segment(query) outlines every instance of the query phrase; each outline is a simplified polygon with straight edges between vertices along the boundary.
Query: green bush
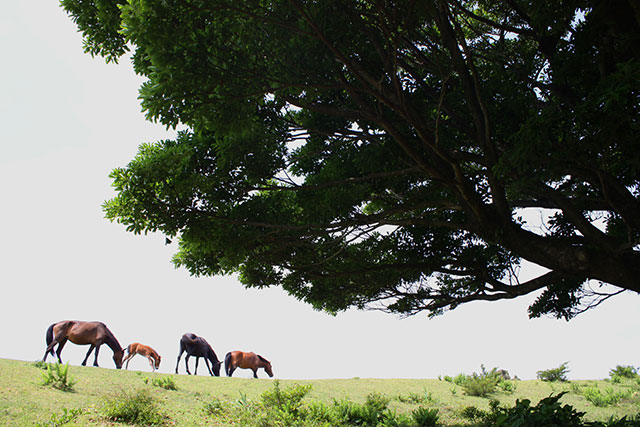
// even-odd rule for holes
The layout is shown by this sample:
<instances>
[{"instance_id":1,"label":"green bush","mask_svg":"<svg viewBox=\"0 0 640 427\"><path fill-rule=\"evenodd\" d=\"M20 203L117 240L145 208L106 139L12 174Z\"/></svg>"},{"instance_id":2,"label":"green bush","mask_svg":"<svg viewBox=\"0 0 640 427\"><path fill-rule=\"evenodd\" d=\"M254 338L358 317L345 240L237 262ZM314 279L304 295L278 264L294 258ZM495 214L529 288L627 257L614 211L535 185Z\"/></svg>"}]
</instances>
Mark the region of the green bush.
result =
<instances>
[{"instance_id":1,"label":"green bush","mask_svg":"<svg viewBox=\"0 0 640 427\"><path fill-rule=\"evenodd\" d=\"M308 394L312 387L311 385L293 385L283 389L280 388L279 381L275 380L273 384L273 390L268 390L262 393L261 397L262 405L269 414L270 411L275 418L283 421L299 419L299 412L302 405L302 399Z\"/></svg>"},{"instance_id":2,"label":"green bush","mask_svg":"<svg viewBox=\"0 0 640 427\"><path fill-rule=\"evenodd\" d=\"M176 384L173 378L173 376L169 376L165 377L157 377L152 379L152 385L169 390L176 390L178 389Z\"/></svg>"},{"instance_id":3,"label":"green bush","mask_svg":"<svg viewBox=\"0 0 640 427\"><path fill-rule=\"evenodd\" d=\"M568 380L566 376L569 371L568 366L568 362L565 362L558 367L551 369L537 371L537 378L543 381L548 381L552 382L557 381L563 381L563 382Z\"/></svg>"},{"instance_id":4,"label":"green bush","mask_svg":"<svg viewBox=\"0 0 640 427\"><path fill-rule=\"evenodd\" d=\"M63 414L52 414L49 420L45 422L35 422L34 425L36 427L58 427L68 423L72 421L76 418L82 413L82 409L74 409L68 410L67 408L63 408Z\"/></svg>"},{"instance_id":5,"label":"green bush","mask_svg":"<svg viewBox=\"0 0 640 427\"><path fill-rule=\"evenodd\" d=\"M561 405L559 400L567 392L562 392L555 396L551 396L541 400L537 405L531 407L531 403L529 399L520 400L518 399L515 406L507 409L496 406L493 409L493 421L492 425L496 427L511 427L515 426L524 427L536 427L540 426L553 427L583 427L582 417L585 413L576 411L571 405Z\"/></svg>"},{"instance_id":6,"label":"green bush","mask_svg":"<svg viewBox=\"0 0 640 427\"><path fill-rule=\"evenodd\" d=\"M638 376L638 373L636 368L632 366L627 365L625 366L621 365L617 365L615 368L610 370L609 374L612 379L615 377L626 378L634 378Z\"/></svg>"},{"instance_id":7,"label":"green bush","mask_svg":"<svg viewBox=\"0 0 640 427\"><path fill-rule=\"evenodd\" d=\"M134 392L127 392L123 391L116 395L106 400L101 410L104 417L112 421L121 422L142 426L161 425L165 423L165 417L160 411L158 400L146 389L141 389Z\"/></svg>"},{"instance_id":8,"label":"green bush","mask_svg":"<svg viewBox=\"0 0 640 427\"><path fill-rule=\"evenodd\" d=\"M432 409L420 407L411 412L412 417L418 427L434 427L437 425L439 418L439 413L438 409Z\"/></svg>"},{"instance_id":9,"label":"green bush","mask_svg":"<svg viewBox=\"0 0 640 427\"><path fill-rule=\"evenodd\" d=\"M589 387L582 390L582 395L590 402L594 405L600 407L604 407L617 404L621 399L630 397L632 391L620 391L616 392L611 388L607 388L604 393L600 389L596 387Z\"/></svg>"},{"instance_id":10,"label":"green bush","mask_svg":"<svg viewBox=\"0 0 640 427\"><path fill-rule=\"evenodd\" d=\"M490 394L495 392L499 383L504 381L501 376L497 373L497 369L493 368L491 371L487 371L483 365L481 365L481 374L475 373L469 376L466 376L464 381L460 384L466 394L470 396L476 396L485 397Z\"/></svg>"},{"instance_id":11,"label":"green bush","mask_svg":"<svg viewBox=\"0 0 640 427\"><path fill-rule=\"evenodd\" d=\"M208 415L213 415L211 416L219 415L226 410L224 405L219 398L214 398L210 401L205 403L203 408L204 412Z\"/></svg>"},{"instance_id":12,"label":"green bush","mask_svg":"<svg viewBox=\"0 0 640 427\"><path fill-rule=\"evenodd\" d=\"M51 386L54 388L64 391L72 391L76 382L68 372L68 363L64 365L57 363L55 364L47 364L46 371L42 372L42 384Z\"/></svg>"}]
</instances>

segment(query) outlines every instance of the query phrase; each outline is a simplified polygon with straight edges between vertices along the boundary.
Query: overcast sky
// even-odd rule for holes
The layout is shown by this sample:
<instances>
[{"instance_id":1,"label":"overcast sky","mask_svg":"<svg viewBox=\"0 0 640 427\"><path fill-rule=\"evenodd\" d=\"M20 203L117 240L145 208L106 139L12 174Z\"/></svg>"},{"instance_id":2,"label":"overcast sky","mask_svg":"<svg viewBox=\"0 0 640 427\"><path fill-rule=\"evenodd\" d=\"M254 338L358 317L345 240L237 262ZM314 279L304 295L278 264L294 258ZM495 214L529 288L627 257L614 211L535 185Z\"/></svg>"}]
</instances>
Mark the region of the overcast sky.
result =
<instances>
[{"instance_id":1,"label":"overcast sky","mask_svg":"<svg viewBox=\"0 0 640 427\"><path fill-rule=\"evenodd\" d=\"M162 127L145 121L136 95L141 79L134 74L126 58L117 66L83 53L80 34L55 0L5 1L0 19L0 130L0 227L0 284L3 290L0 305L0 357L29 361L41 359L45 348L45 331L50 324L63 319L98 320L105 322L123 346L136 341L152 346L164 357L160 372L174 372L181 334L189 331L205 337L221 359L230 350L256 351L271 361L277 378L435 378L439 375L479 372L481 365L503 368L523 379L535 378L536 371L569 362L570 379L603 379L616 364L638 366L640 318L638 295L626 293L569 322L546 318L529 320L526 309L535 297L496 303L473 303L431 320L424 314L405 319L378 312L349 311L334 317L314 310L277 289L245 290L234 277L193 278L184 270L175 270L169 259L176 248L164 245L163 235L136 236L105 219L100 205L114 195L108 175L113 168L128 164L140 144L174 136ZM79 366L88 348L67 343L62 355L64 361ZM111 349L102 347L99 358L101 367L114 368ZM130 369L150 370L146 360L137 355L130 363ZM249 377L251 372L239 370L233 376ZM532 275L536 270L527 266L523 274ZM207 372L201 360L199 374ZM185 373L182 359L179 373Z\"/></svg>"}]
</instances>

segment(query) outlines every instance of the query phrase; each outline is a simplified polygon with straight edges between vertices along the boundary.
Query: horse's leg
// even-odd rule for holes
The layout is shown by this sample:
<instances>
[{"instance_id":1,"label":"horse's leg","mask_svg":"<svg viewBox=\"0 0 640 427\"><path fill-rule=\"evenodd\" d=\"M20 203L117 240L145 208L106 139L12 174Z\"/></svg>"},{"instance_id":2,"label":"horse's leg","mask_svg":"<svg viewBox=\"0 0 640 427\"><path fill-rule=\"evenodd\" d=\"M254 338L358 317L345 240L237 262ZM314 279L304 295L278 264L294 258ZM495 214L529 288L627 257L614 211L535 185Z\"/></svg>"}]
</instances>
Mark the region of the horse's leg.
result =
<instances>
[{"instance_id":1,"label":"horse's leg","mask_svg":"<svg viewBox=\"0 0 640 427\"><path fill-rule=\"evenodd\" d=\"M180 359L184 351L184 349L182 345L181 346L180 351L178 356L176 366L175 373L178 374L178 368Z\"/></svg>"},{"instance_id":2,"label":"horse's leg","mask_svg":"<svg viewBox=\"0 0 640 427\"><path fill-rule=\"evenodd\" d=\"M98 363L98 359L99 349L102 344L101 342L97 342L95 348L95 356L93 366L98 367L99 367Z\"/></svg>"},{"instance_id":3,"label":"horse's leg","mask_svg":"<svg viewBox=\"0 0 640 427\"><path fill-rule=\"evenodd\" d=\"M54 346L58 344L55 340L50 344L48 345L45 351L42 361L45 362L48 354L51 352L52 352Z\"/></svg>"},{"instance_id":4,"label":"horse's leg","mask_svg":"<svg viewBox=\"0 0 640 427\"><path fill-rule=\"evenodd\" d=\"M253 373L253 377L256 378L258 378L257 374L257 370L256 368L252 368Z\"/></svg>"},{"instance_id":5,"label":"horse's leg","mask_svg":"<svg viewBox=\"0 0 640 427\"><path fill-rule=\"evenodd\" d=\"M209 372L211 376L214 376L213 372L209 364L207 357L204 357L205 363Z\"/></svg>"},{"instance_id":6,"label":"horse's leg","mask_svg":"<svg viewBox=\"0 0 640 427\"><path fill-rule=\"evenodd\" d=\"M152 358L150 354L149 356L147 356L149 363L150 364L152 368L152 372L155 372L155 368L153 359Z\"/></svg>"},{"instance_id":7,"label":"horse's leg","mask_svg":"<svg viewBox=\"0 0 640 427\"><path fill-rule=\"evenodd\" d=\"M200 357L196 356L196 360L195 365L194 375L197 375L198 364L199 362L199 358Z\"/></svg>"},{"instance_id":8,"label":"horse's leg","mask_svg":"<svg viewBox=\"0 0 640 427\"><path fill-rule=\"evenodd\" d=\"M128 370L128 364L130 360L135 354L136 353L129 353L124 357L123 362L123 363L126 362L125 369Z\"/></svg>"},{"instance_id":9,"label":"horse's leg","mask_svg":"<svg viewBox=\"0 0 640 427\"><path fill-rule=\"evenodd\" d=\"M228 372L228 376L231 377L233 373L236 369L237 368L233 365L232 364L229 368Z\"/></svg>"},{"instance_id":10,"label":"horse's leg","mask_svg":"<svg viewBox=\"0 0 640 427\"><path fill-rule=\"evenodd\" d=\"M67 339L64 339L59 343L58 348L56 351L56 353L58 360L59 363L62 364L61 355L62 350L67 341Z\"/></svg>"},{"instance_id":11,"label":"horse's leg","mask_svg":"<svg viewBox=\"0 0 640 427\"><path fill-rule=\"evenodd\" d=\"M186 357L185 358L185 362L186 370L188 375L192 375L191 374L188 368L188 361L190 357L191 356L187 353ZM197 373L197 362L198 364L197 356L196 358L196 375Z\"/></svg>"},{"instance_id":12,"label":"horse's leg","mask_svg":"<svg viewBox=\"0 0 640 427\"><path fill-rule=\"evenodd\" d=\"M91 352L94 350L95 346L94 344L91 344L89 350L86 355L85 358L81 364L82 366L86 366L86 363Z\"/></svg>"}]
</instances>

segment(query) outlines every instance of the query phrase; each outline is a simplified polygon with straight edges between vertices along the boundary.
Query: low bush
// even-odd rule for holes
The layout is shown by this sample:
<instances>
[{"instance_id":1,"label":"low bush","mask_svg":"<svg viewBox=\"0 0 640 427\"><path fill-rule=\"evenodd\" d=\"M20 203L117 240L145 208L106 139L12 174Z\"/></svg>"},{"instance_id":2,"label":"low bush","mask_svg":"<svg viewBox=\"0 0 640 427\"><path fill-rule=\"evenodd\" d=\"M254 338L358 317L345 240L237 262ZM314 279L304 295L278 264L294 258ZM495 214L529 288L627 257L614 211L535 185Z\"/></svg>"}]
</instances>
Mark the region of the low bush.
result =
<instances>
[{"instance_id":1,"label":"low bush","mask_svg":"<svg viewBox=\"0 0 640 427\"><path fill-rule=\"evenodd\" d=\"M155 386L165 389L170 390L177 390L178 388L173 378L173 376L167 376L165 377L157 377L152 379L151 383Z\"/></svg>"},{"instance_id":2,"label":"low bush","mask_svg":"<svg viewBox=\"0 0 640 427\"><path fill-rule=\"evenodd\" d=\"M102 415L111 421L127 423L142 426L148 426L161 425L165 424L166 417L161 413L158 400L146 389L141 389L134 392L127 392L123 391L106 400L101 410Z\"/></svg>"},{"instance_id":3,"label":"low bush","mask_svg":"<svg viewBox=\"0 0 640 427\"><path fill-rule=\"evenodd\" d=\"M67 408L63 408L62 414L51 414L50 420L43 422L35 422L33 427L58 427L68 423L72 421L83 413L82 409L74 409L68 410Z\"/></svg>"},{"instance_id":4,"label":"low bush","mask_svg":"<svg viewBox=\"0 0 640 427\"><path fill-rule=\"evenodd\" d=\"M564 382L568 380L566 376L569 371L568 366L568 362L565 362L558 367L546 370L537 371L537 378L543 381L547 381L551 382L560 381Z\"/></svg>"},{"instance_id":5,"label":"low bush","mask_svg":"<svg viewBox=\"0 0 640 427\"><path fill-rule=\"evenodd\" d=\"M433 427L437 426L439 419L439 413L438 409L432 409L420 407L411 412L411 416L413 420L418 427Z\"/></svg>"},{"instance_id":6,"label":"low bush","mask_svg":"<svg viewBox=\"0 0 640 427\"><path fill-rule=\"evenodd\" d=\"M632 366L628 365L617 365L616 367L610 370L609 374L612 379L615 377L626 378L630 378L628 379L634 378L638 376L638 372L636 368Z\"/></svg>"},{"instance_id":7,"label":"low bush","mask_svg":"<svg viewBox=\"0 0 640 427\"><path fill-rule=\"evenodd\" d=\"M614 405L618 403L622 399L631 397L631 391L615 391L611 388L607 388L603 393L598 387L588 387L581 391L581 394L590 402L594 405L600 407L604 407Z\"/></svg>"},{"instance_id":8,"label":"low bush","mask_svg":"<svg viewBox=\"0 0 640 427\"><path fill-rule=\"evenodd\" d=\"M47 364L46 369L42 374L42 384L51 386L59 390L66 391L72 391L75 384L76 383L72 376L68 372L68 363L64 365L57 363L53 364Z\"/></svg>"}]
</instances>

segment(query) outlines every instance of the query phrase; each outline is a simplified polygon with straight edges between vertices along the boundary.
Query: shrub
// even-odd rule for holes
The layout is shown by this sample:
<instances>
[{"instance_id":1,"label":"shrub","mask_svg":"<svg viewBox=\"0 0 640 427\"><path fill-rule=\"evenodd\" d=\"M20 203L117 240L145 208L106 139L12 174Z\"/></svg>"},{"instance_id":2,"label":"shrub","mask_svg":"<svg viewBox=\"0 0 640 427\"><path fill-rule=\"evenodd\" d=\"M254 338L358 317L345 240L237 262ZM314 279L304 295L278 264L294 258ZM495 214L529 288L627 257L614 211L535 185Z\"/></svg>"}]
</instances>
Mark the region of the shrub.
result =
<instances>
[{"instance_id":1,"label":"shrub","mask_svg":"<svg viewBox=\"0 0 640 427\"><path fill-rule=\"evenodd\" d=\"M378 393L372 393L367 396L366 402L362 405L354 403L348 401L334 402L333 412L332 416L333 424L365 426L370 426L374 427L380 424L389 424L389 414L387 409L390 399Z\"/></svg>"},{"instance_id":2,"label":"shrub","mask_svg":"<svg viewBox=\"0 0 640 427\"><path fill-rule=\"evenodd\" d=\"M461 417L469 420L473 422L477 422L482 420L486 418L488 414L486 411L480 409L475 406L467 406L460 413Z\"/></svg>"},{"instance_id":3,"label":"shrub","mask_svg":"<svg viewBox=\"0 0 640 427\"><path fill-rule=\"evenodd\" d=\"M152 385L169 390L177 390L177 386L173 378L173 376L168 376L166 377L157 377L152 379Z\"/></svg>"},{"instance_id":4,"label":"shrub","mask_svg":"<svg viewBox=\"0 0 640 427\"><path fill-rule=\"evenodd\" d=\"M165 421L165 416L161 413L157 399L146 389L142 389L135 392L130 393L123 391L113 397L106 400L101 412L109 420L143 426L154 425L162 425Z\"/></svg>"},{"instance_id":5,"label":"shrub","mask_svg":"<svg viewBox=\"0 0 640 427\"><path fill-rule=\"evenodd\" d=\"M224 412L225 412L225 407L220 399L216 398L213 398L210 402L206 402L204 405L203 409L207 415L218 415Z\"/></svg>"},{"instance_id":6,"label":"shrub","mask_svg":"<svg viewBox=\"0 0 640 427\"><path fill-rule=\"evenodd\" d=\"M594 405L600 407L604 407L617 404L621 399L630 397L631 393L630 391L620 391L616 392L611 388L606 389L604 394L600 389L596 387L589 387L582 390L582 395L590 402Z\"/></svg>"},{"instance_id":7,"label":"shrub","mask_svg":"<svg viewBox=\"0 0 640 427\"><path fill-rule=\"evenodd\" d=\"M439 418L438 409L432 409L420 407L411 412L412 417L418 427L434 427L437 425Z\"/></svg>"},{"instance_id":8,"label":"shrub","mask_svg":"<svg viewBox=\"0 0 640 427\"><path fill-rule=\"evenodd\" d=\"M51 415L50 420L45 422L35 422L34 425L36 427L58 427L68 423L72 421L76 418L82 413L82 409L74 409L68 410L67 408L63 408L63 413L59 415L55 413Z\"/></svg>"},{"instance_id":9,"label":"shrub","mask_svg":"<svg viewBox=\"0 0 640 427\"><path fill-rule=\"evenodd\" d=\"M68 363L64 365L57 363L55 364L47 364L46 371L42 373L42 384L51 386L54 388L64 391L72 391L76 382L68 372Z\"/></svg>"},{"instance_id":10,"label":"shrub","mask_svg":"<svg viewBox=\"0 0 640 427\"><path fill-rule=\"evenodd\" d=\"M561 405L559 400L567 392L562 392L555 396L551 396L541 400L536 406L531 406L531 402L527 399L521 400L518 399L514 407L507 409L494 406L492 415L494 419L492 425L499 427L510 427L514 426L527 427L547 426L570 427L583 427L582 417L585 413L576 411L571 405Z\"/></svg>"},{"instance_id":11,"label":"shrub","mask_svg":"<svg viewBox=\"0 0 640 427\"><path fill-rule=\"evenodd\" d=\"M634 378L638 376L638 373L636 368L632 366L627 365L625 366L621 365L617 365L615 368L610 370L609 374L613 380L614 377L627 378Z\"/></svg>"},{"instance_id":12,"label":"shrub","mask_svg":"<svg viewBox=\"0 0 640 427\"><path fill-rule=\"evenodd\" d=\"M262 393L261 398L262 404L269 414L282 421L299 419L299 412L302 405L302 399L308 394L312 387L311 385L293 385L283 389L280 388L279 381L275 380L273 384L273 390L268 390Z\"/></svg>"},{"instance_id":13,"label":"shrub","mask_svg":"<svg viewBox=\"0 0 640 427\"><path fill-rule=\"evenodd\" d=\"M490 371L486 371L485 367L481 364L481 374L474 373L470 376L466 376L465 380L461 385L465 393L470 396L475 396L486 397L487 395L495 392L499 382L503 381L501 376L497 373L497 369L495 367Z\"/></svg>"},{"instance_id":14,"label":"shrub","mask_svg":"<svg viewBox=\"0 0 640 427\"><path fill-rule=\"evenodd\" d=\"M537 371L537 378L543 381L548 381L552 382L557 381L563 381L563 382L568 380L566 376L569 371L568 366L568 362L565 362L556 368L545 370Z\"/></svg>"}]
</instances>

